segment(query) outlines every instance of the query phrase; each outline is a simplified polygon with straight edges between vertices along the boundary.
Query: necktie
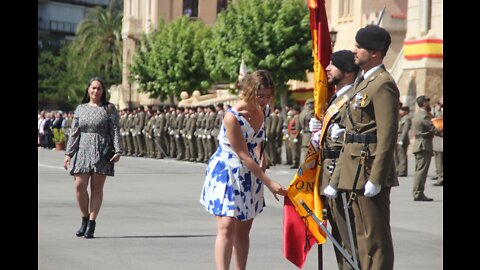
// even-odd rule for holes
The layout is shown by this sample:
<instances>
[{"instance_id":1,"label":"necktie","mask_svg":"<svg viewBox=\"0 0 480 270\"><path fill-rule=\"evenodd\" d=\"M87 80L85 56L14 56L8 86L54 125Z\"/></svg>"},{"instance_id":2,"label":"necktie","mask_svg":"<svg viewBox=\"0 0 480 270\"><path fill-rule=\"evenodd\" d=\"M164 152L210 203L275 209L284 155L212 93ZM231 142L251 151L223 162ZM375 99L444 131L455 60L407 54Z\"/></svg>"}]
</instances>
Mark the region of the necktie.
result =
<instances>
[{"instance_id":1,"label":"necktie","mask_svg":"<svg viewBox=\"0 0 480 270\"><path fill-rule=\"evenodd\" d=\"M364 80L364 76L362 75L358 77L357 78L355 81L355 88Z\"/></svg>"}]
</instances>

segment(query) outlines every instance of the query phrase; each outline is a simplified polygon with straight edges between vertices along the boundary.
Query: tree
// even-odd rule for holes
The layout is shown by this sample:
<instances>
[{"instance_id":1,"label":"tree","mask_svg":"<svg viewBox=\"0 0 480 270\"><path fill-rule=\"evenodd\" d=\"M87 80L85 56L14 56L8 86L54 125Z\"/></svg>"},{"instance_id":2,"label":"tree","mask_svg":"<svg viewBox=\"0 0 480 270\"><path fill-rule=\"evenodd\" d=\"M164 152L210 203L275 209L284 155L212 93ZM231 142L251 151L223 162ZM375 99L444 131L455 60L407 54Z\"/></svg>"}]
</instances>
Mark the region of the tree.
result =
<instances>
[{"instance_id":1,"label":"tree","mask_svg":"<svg viewBox=\"0 0 480 270\"><path fill-rule=\"evenodd\" d=\"M204 54L202 46L202 41L208 37L210 32L208 28L200 21L193 21L184 15L168 24L161 20L155 31L149 35L143 37L135 55L133 63L130 68L132 79L136 80L139 84L139 91L149 93L151 98L160 98L160 100L164 100L168 97L173 104L173 96L179 97L182 91L186 91L191 94L195 90L199 90L203 93L210 85L210 80L204 64Z\"/></svg>"},{"instance_id":2,"label":"tree","mask_svg":"<svg viewBox=\"0 0 480 270\"><path fill-rule=\"evenodd\" d=\"M64 45L58 52L45 50L40 52L38 56L38 86L37 84L38 94L39 108L44 108L70 110L74 108L82 99L85 85L81 78L77 77L73 72L73 67L75 67L77 60L72 53L69 45Z\"/></svg>"},{"instance_id":3,"label":"tree","mask_svg":"<svg viewBox=\"0 0 480 270\"><path fill-rule=\"evenodd\" d=\"M291 79L306 81L306 70L312 70L311 43L308 8L304 0L241 0L235 5L229 5L226 10L220 13L214 26L212 40L204 40L204 45L207 49L205 53L205 61L211 77L218 82L231 82L237 79L242 53L249 69L265 69L271 72L276 84L277 96L280 96L282 107L286 104L288 86L287 81Z\"/></svg>"},{"instance_id":4,"label":"tree","mask_svg":"<svg viewBox=\"0 0 480 270\"><path fill-rule=\"evenodd\" d=\"M122 52L123 51L121 34L123 14L113 4L105 9L96 6L78 26L76 35L73 43L75 54L81 56L82 60L77 64L77 72L88 77L99 75L105 80L107 87L113 84L121 82Z\"/></svg>"}]
</instances>

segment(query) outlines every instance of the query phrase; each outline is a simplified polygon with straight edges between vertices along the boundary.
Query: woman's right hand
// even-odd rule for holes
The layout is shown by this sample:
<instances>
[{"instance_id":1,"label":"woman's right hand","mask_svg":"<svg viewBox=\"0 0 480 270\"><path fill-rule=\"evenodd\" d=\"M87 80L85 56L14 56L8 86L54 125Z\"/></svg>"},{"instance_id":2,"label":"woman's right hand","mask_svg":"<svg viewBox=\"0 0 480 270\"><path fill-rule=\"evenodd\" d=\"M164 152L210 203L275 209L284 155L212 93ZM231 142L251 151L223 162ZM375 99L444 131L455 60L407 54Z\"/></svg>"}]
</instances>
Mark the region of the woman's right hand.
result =
<instances>
[{"instance_id":1,"label":"woman's right hand","mask_svg":"<svg viewBox=\"0 0 480 270\"><path fill-rule=\"evenodd\" d=\"M283 187L278 183L272 180L271 180L269 184L270 185L266 185L273 194L276 200L279 201L277 194L283 196L287 195L287 189Z\"/></svg>"},{"instance_id":2,"label":"woman's right hand","mask_svg":"<svg viewBox=\"0 0 480 270\"><path fill-rule=\"evenodd\" d=\"M70 161L71 157L67 155L66 155L64 159L64 166L65 170L68 170L68 166L70 165Z\"/></svg>"}]
</instances>

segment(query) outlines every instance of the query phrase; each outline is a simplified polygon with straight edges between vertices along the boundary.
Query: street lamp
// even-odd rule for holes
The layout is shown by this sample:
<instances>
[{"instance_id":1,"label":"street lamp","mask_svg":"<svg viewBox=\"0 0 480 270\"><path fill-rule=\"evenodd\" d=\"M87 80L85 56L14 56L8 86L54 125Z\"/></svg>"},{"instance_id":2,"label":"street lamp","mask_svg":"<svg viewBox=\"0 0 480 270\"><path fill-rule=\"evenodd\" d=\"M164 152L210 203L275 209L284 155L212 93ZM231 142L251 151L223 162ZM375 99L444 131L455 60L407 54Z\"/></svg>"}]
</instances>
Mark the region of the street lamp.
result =
<instances>
[{"instance_id":1,"label":"street lamp","mask_svg":"<svg viewBox=\"0 0 480 270\"><path fill-rule=\"evenodd\" d=\"M333 29L331 29L329 33L330 34L331 42L332 50L336 42L337 33L338 32Z\"/></svg>"}]
</instances>

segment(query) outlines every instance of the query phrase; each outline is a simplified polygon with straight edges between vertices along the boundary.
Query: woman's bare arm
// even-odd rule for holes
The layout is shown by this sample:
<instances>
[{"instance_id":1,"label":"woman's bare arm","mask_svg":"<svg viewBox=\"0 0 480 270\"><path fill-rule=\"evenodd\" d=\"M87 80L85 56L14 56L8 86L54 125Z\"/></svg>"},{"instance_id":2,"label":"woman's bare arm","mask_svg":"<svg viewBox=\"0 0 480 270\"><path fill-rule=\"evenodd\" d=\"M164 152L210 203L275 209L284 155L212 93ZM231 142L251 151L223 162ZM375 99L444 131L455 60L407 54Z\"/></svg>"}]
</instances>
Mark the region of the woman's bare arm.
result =
<instances>
[{"instance_id":1,"label":"woman's bare arm","mask_svg":"<svg viewBox=\"0 0 480 270\"><path fill-rule=\"evenodd\" d=\"M274 181L264 173L263 169L250 157L247 146L244 139L240 126L235 116L231 113L226 113L223 120L224 126L226 129L226 135L229 140L231 147L239 157L240 159L250 171L262 181L270 190L274 195L277 200L278 200L277 194L284 195L286 194L286 189L279 184Z\"/></svg>"}]
</instances>

